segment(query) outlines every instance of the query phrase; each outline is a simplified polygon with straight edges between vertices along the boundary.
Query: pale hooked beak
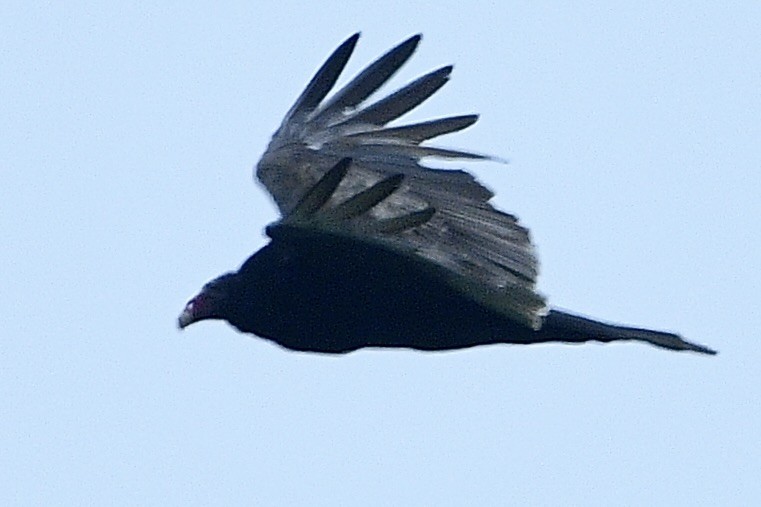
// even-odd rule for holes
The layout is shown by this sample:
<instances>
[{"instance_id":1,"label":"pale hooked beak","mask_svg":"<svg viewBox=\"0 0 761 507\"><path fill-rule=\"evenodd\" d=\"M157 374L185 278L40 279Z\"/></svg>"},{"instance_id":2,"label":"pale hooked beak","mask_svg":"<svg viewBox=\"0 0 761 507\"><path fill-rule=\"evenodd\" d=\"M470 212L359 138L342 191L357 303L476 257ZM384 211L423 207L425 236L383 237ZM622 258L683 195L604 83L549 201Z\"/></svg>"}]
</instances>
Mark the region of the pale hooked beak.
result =
<instances>
[{"instance_id":1,"label":"pale hooked beak","mask_svg":"<svg viewBox=\"0 0 761 507\"><path fill-rule=\"evenodd\" d=\"M181 330L195 321L195 317L193 311L193 305L191 301L185 308L179 316L178 321L178 328Z\"/></svg>"}]
</instances>

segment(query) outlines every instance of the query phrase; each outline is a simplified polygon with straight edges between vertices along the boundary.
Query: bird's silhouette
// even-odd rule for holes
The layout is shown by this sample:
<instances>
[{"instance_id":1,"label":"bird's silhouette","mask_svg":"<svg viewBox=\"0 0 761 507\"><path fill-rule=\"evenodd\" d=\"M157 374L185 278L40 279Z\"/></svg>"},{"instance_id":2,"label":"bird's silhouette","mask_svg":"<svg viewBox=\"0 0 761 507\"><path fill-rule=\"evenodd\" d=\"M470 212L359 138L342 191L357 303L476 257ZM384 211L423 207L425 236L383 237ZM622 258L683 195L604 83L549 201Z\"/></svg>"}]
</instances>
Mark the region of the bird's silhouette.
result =
<instances>
[{"instance_id":1,"label":"bird's silhouette","mask_svg":"<svg viewBox=\"0 0 761 507\"><path fill-rule=\"evenodd\" d=\"M406 40L375 61L327 99L360 37L357 33L340 45L320 68L285 117L258 164L255 172L281 209L282 219L266 228L271 242L244 262L240 269L211 280L187 305L179 318L180 328L205 319L223 319L237 328L295 350L340 354L365 347L403 347L424 350L450 350L486 344L638 340L669 349L715 354L712 349L683 340L678 334L610 324L550 308L536 288L538 262L528 232L514 216L495 209L489 202L494 194L462 170L433 169L420 165L423 157L482 160L486 155L426 145L427 140L463 129L477 122L477 115L452 116L414 124L389 126L392 122L425 101L450 79L451 65L434 70L397 91L366 106L367 100L411 57L420 40L419 34Z\"/></svg>"}]
</instances>

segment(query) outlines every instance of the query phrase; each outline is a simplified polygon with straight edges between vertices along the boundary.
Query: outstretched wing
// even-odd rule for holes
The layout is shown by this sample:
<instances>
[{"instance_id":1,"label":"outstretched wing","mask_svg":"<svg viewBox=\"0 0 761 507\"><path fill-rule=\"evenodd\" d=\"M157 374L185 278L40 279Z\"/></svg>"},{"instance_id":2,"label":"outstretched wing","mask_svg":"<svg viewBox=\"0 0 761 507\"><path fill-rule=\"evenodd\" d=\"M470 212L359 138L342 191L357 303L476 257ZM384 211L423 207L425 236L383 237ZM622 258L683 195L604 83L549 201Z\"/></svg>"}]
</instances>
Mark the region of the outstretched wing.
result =
<instances>
[{"instance_id":1,"label":"outstretched wing","mask_svg":"<svg viewBox=\"0 0 761 507\"><path fill-rule=\"evenodd\" d=\"M528 232L514 216L495 209L489 202L493 194L466 171L430 169L419 164L424 156L451 159L484 159L489 157L464 151L434 147L422 143L432 138L464 129L477 121L477 115L453 116L410 125L387 126L392 122L425 101L448 81L452 68L448 66L432 71L395 92L369 105L364 104L412 55L421 39L420 35L413 36L392 49L361 72L356 77L326 100L356 45L360 34L355 34L338 47L317 72L285 117L257 166L256 175L272 195L285 219L296 213L303 196L311 193L317 183L339 160L349 157L353 161L351 171L341 176L328 196L334 204L350 198L395 175L403 175L398 188L367 210L369 219L381 224L399 224L400 217L418 217L428 209L437 210L426 220L388 235L371 226L362 231L364 238L415 256L450 272L453 279L467 281L469 293L480 300L500 301L498 306L516 320L538 329L546 309L545 299L535 291L538 263Z\"/></svg>"}]
</instances>

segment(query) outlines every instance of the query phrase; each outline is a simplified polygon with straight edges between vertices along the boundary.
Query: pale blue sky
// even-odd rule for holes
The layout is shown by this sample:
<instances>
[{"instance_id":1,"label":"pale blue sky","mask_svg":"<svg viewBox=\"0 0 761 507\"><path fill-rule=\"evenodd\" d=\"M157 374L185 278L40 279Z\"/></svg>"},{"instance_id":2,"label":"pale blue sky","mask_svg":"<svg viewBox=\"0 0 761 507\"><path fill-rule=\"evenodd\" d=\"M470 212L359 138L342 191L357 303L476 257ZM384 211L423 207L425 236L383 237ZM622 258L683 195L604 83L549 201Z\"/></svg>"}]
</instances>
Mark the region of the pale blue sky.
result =
<instances>
[{"instance_id":1,"label":"pale blue sky","mask_svg":"<svg viewBox=\"0 0 761 507\"><path fill-rule=\"evenodd\" d=\"M761 496L761 349L759 205L761 190L761 3L613 6L609 3L467 2L271 2L169 2L105 8L106 3L4 1L0 7L0 382L0 504L457 505L751 505ZM425 34L419 52L394 81L398 85L439 65L455 63L454 80L411 119L480 111L479 124L440 143L506 157L511 163L472 166L480 179L499 193L494 202L530 226L542 260L541 290L560 306L609 320L674 330L721 351L716 358L674 353L642 345L498 346L441 354L401 351L363 351L339 358L293 353L211 321L178 333L174 322L185 301L208 279L237 266L265 241L262 230L277 214L264 190L252 183L251 169L295 96L334 47L357 29L363 32L349 75L412 33Z\"/></svg>"}]
</instances>

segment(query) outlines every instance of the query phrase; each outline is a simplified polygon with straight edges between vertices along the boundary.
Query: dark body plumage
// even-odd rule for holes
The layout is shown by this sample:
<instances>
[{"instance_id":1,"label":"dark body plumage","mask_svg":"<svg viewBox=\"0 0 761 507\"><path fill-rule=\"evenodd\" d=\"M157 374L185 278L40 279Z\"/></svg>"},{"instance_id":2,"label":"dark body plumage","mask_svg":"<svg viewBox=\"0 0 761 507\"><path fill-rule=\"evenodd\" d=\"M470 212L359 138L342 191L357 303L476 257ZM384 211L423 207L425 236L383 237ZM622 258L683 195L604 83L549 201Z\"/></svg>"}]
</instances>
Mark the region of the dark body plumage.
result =
<instances>
[{"instance_id":1,"label":"dark body plumage","mask_svg":"<svg viewBox=\"0 0 761 507\"><path fill-rule=\"evenodd\" d=\"M445 283L445 274L436 269L423 269L415 260L381 249L349 241L338 241L319 244L291 244L275 240L248 260L234 279L238 282L228 321L237 328L272 340L288 348L320 352L345 352L368 346L389 347L406 347L428 350L453 349L503 341L530 342L532 333L528 327L521 326L465 297Z\"/></svg>"},{"instance_id":2,"label":"dark body plumage","mask_svg":"<svg viewBox=\"0 0 761 507\"><path fill-rule=\"evenodd\" d=\"M552 309L544 318L542 327L536 331L469 299L446 283L446 274L437 269L423 269L412 259L379 249L348 241L323 244L290 244L276 240L253 255L229 281L230 304L226 319L239 330L267 338L289 349L314 352L343 353L366 347L403 347L424 350L449 350L496 343L528 344L551 341L576 342L637 339L665 347L711 353L710 349L685 342L675 334L611 325Z\"/></svg>"},{"instance_id":3,"label":"dark body plumage","mask_svg":"<svg viewBox=\"0 0 761 507\"><path fill-rule=\"evenodd\" d=\"M257 174L276 199L284 217L266 230L273 241L250 257L239 270L215 279L188 303L178 322L181 328L203 319L224 319L241 331L269 339L292 350L340 354L366 347L400 347L427 350L454 350L483 344L639 340L664 348L714 354L713 350L686 341L672 333L612 325L548 308L543 296L534 289L538 263L528 233L513 216L494 209L489 202L492 193L464 171L433 170L419 165L420 158L430 155L447 158L488 158L461 151L422 146L424 140L470 126L477 118L472 114L399 127L384 127L434 93L447 80L451 66L434 71L396 93L364 108L358 107L408 59L419 41L419 36L408 39L375 62L330 99L323 103L356 43L356 34L341 45L321 68L289 112L258 165Z\"/></svg>"}]
</instances>

